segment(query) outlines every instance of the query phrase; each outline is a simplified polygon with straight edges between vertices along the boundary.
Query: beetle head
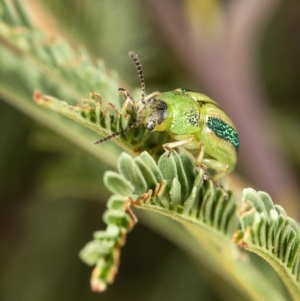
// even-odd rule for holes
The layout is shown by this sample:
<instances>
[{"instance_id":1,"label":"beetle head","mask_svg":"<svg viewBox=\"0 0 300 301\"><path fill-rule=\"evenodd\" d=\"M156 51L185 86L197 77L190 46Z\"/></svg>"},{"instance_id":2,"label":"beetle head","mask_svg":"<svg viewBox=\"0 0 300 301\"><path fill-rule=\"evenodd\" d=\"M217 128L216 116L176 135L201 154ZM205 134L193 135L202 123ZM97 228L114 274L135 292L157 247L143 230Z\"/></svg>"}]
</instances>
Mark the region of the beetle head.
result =
<instances>
[{"instance_id":1,"label":"beetle head","mask_svg":"<svg viewBox=\"0 0 300 301\"><path fill-rule=\"evenodd\" d=\"M152 131L164 131L169 129L171 125L172 121L172 110L168 105L166 101L160 99L159 94L153 97L145 98L145 84L144 77L141 64L137 56L134 52L130 51L129 55L133 60L135 64L140 79L141 87L141 99L140 104L136 103L131 97L128 93L127 93L133 108L138 109L137 116L137 120L126 128L118 132L112 134L106 137L101 139L94 142L94 144L99 144L103 143L123 134L132 129L144 124L147 130ZM123 91L124 94L124 89L119 89L119 91Z\"/></svg>"},{"instance_id":2,"label":"beetle head","mask_svg":"<svg viewBox=\"0 0 300 301\"><path fill-rule=\"evenodd\" d=\"M146 97L144 106L139 110L138 117L139 120L142 120L142 122L145 126L147 130L152 131L163 131L168 130L171 124L172 120L172 111L166 102L160 99L158 94L157 96L147 99Z\"/></svg>"}]
</instances>

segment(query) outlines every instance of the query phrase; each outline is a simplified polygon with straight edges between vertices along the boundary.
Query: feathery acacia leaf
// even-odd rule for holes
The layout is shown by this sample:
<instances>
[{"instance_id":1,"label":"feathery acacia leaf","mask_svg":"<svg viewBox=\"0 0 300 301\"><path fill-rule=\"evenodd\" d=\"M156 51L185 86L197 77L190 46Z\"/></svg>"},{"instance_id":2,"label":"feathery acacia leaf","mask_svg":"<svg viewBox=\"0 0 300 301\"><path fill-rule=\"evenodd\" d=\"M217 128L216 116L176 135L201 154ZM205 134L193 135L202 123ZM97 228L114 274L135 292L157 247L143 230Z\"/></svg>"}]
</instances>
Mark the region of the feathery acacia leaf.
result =
<instances>
[{"instance_id":1,"label":"feathery acacia leaf","mask_svg":"<svg viewBox=\"0 0 300 301\"><path fill-rule=\"evenodd\" d=\"M86 246L81 253L82 260L95 267L92 278L92 288L98 291L104 291L107 284L112 282L118 269L120 249L124 244L127 233L131 230L136 221L129 205L166 215L180 222L189 236L198 257L203 259L215 270L227 278L231 277L235 286L245 291L254 300L286 300L283 294L263 275L259 273L259 267L244 259L248 255L241 252L230 240L235 231L234 241L240 246L266 259L275 269L284 281L295 300L299 300L300 238L298 224L287 216L280 206L274 205L267 194L250 190L245 190L242 207L236 212L240 205L231 193L219 187L215 187L211 181L204 181L202 171L195 168L193 161L188 155L173 152L169 159L165 154L158 158L162 151L161 145L169 139L166 133L148 135L143 126L128 132L114 140L130 153L142 153L134 159L127 154L121 156L118 163L119 173L107 172L104 179L105 185L115 194L109 200L104 218L107 230L95 232L93 241ZM124 129L135 120L135 116L124 110L117 92L119 87L117 75L108 71L101 60L94 64L87 52L83 48L75 50L63 39L51 39L44 33L35 29L22 6L22 1L14 1L12 6L8 1L0 0L0 77L0 94L3 99L35 118L46 124L104 160L99 154L102 150L92 145L88 137L91 129L102 136L106 136ZM30 98L34 90L43 91L34 93L34 98L38 104L61 114L62 119L36 105ZM69 121L64 116L72 119L86 128ZM92 97L84 100L93 90ZM269 291L268 296L263 295L265 291Z\"/></svg>"},{"instance_id":2,"label":"feathery acacia leaf","mask_svg":"<svg viewBox=\"0 0 300 301\"><path fill-rule=\"evenodd\" d=\"M250 188L244 190L243 199L243 204L239 211L239 218L242 229L236 233L234 241L239 245L249 251L256 253L270 263L282 278L295 301L300 299L300 268L299 264L300 258L300 227L295 221L287 216L283 208L278 205L274 205L269 195L264 192L257 192Z\"/></svg>"},{"instance_id":3,"label":"feathery acacia leaf","mask_svg":"<svg viewBox=\"0 0 300 301\"><path fill-rule=\"evenodd\" d=\"M183 225L187 236L192 236L194 246L209 265L224 277L231 277L235 279L237 287L246 291L253 300L286 300L284 294L272 286L264 275L260 277L258 271L260 267L252 265L250 260L241 260L247 254L242 254L231 241L233 234L239 227L239 222L236 212L240 205L230 192L216 186L210 181L205 181L203 177L203 170L195 167L192 158L185 153L179 154L174 151L170 157L165 154L160 157L157 164L147 152L143 152L137 157L133 159L125 152L120 156L118 164L119 173L107 172L105 176L105 183L109 190L122 195L127 204L164 215L176 220ZM111 282L111 278L98 274L97 260L95 260L96 269L92 276L91 282L94 290L93 283L101 283L101 289ZM98 261L103 262L103 254L98 251ZM271 291L267 297L263 295L264 290ZM115 248L110 248L111 256L115 253ZM87 246L83 252L89 254ZM92 252L91 257L96 258L95 253ZM115 206L112 212L116 214ZM123 213L125 207L120 207ZM128 214L132 221L135 219ZM189 165L189 169L182 168ZM120 254L118 248L117 254ZM123 189L123 194L120 189Z\"/></svg>"}]
</instances>

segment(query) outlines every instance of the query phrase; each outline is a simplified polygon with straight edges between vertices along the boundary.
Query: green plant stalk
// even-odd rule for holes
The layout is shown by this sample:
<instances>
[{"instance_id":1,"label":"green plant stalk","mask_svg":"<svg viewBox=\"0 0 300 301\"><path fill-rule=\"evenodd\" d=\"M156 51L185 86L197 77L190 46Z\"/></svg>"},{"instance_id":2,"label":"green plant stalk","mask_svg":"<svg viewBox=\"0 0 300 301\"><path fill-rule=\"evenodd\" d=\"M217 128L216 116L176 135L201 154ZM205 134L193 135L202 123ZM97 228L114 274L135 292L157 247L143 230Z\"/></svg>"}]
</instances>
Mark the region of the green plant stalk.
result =
<instances>
[{"instance_id":1,"label":"green plant stalk","mask_svg":"<svg viewBox=\"0 0 300 301\"><path fill-rule=\"evenodd\" d=\"M61 135L79 147L102 161L104 161L108 164L113 168L116 169L117 154L115 154L115 157L111 157L111 160L106 160L107 156L108 148L98 148L93 145L92 142L95 138L95 135L91 134L90 130L85 130L70 120L67 120L58 115L50 113L46 110L35 105L31 99L25 99L21 96L7 89L0 84L0 93L5 101L9 104L12 105L27 115ZM113 152L110 151L111 156L113 156Z\"/></svg>"},{"instance_id":2,"label":"green plant stalk","mask_svg":"<svg viewBox=\"0 0 300 301\"><path fill-rule=\"evenodd\" d=\"M253 300L260 301L274 300L275 301L286 301L286 298L268 282L268 280L255 269L247 259L247 255L241 252L236 245L232 243L230 239L204 223L173 212L157 206L148 204L142 204L138 208L161 214L179 222L190 235L186 235L185 230L183 235L176 235L172 238L184 249L186 249L186 244L191 243L193 251L189 251L192 255L196 250L196 259L202 258L202 262L208 263L211 268L237 289L250 296ZM159 227L161 231L164 227ZM198 246L195 248L195 243ZM183 236L185 238L182 242Z\"/></svg>"},{"instance_id":3,"label":"green plant stalk","mask_svg":"<svg viewBox=\"0 0 300 301\"><path fill-rule=\"evenodd\" d=\"M299 283L295 277L295 276L291 275L290 270L275 256L271 253L270 252L266 252L266 249L262 248L250 243L250 244L245 247L245 249L258 255L267 261L274 269L279 275L285 284L293 298L293 300L298 301L300 300L300 288Z\"/></svg>"}]
</instances>

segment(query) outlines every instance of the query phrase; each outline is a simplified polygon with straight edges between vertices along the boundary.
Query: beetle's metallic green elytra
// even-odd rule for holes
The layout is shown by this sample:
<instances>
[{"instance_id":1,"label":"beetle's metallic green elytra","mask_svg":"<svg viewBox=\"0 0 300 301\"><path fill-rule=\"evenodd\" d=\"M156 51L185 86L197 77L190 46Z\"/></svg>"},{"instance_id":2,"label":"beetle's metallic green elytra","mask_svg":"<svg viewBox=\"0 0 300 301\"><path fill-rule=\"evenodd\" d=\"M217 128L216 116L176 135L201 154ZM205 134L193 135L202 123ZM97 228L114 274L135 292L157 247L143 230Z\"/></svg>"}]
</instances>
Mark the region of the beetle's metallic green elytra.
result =
<instances>
[{"instance_id":1,"label":"beetle's metallic green elytra","mask_svg":"<svg viewBox=\"0 0 300 301\"><path fill-rule=\"evenodd\" d=\"M187 149L196 155L195 166L201 166L209 170L212 180L216 181L234 169L237 161L237 156L239 148L239 140L237 132L233 123L231 120L217 103L205 95L184 89L177 89L173 91L160 93L156 92L144 97L144 93L145 87L142 67L136 54L132 52L129 52L130 57L134 60L141 81L142 93L141 100L137 102L133 100L129 93L120 87L119 91L125 96L125 104L126 108L130 104L137 114L137 121L126 129L122 131L95 142L97 144L104 142L132 128L139 126L143 124L148 131L167 131L170 136L176 141L164 144L163 147L170 155L173 148L181 146Z\"/></svg>"}]
</instances>

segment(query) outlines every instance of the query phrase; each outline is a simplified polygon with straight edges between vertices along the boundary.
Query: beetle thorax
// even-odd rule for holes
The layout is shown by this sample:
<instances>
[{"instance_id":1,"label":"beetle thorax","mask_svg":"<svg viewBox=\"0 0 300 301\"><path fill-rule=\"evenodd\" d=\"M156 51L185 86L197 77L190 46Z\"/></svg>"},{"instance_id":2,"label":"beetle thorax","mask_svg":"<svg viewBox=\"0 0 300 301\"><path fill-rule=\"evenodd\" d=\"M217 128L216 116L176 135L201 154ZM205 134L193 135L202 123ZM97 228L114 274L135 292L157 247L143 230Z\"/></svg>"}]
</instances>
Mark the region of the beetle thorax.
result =
<instances>
[{"instance_id":1,"label":"beetle thorax","mask_svg":"<svg viewBox=\"0 0 300 301\"><path fill-rule=\"evenodd\" d=\"M147 130L152 131L164 131L168 130L172 122L172 111L168 106L168 104L164 101L154 97L147 100L146 100L145 104L140 110L138 114L140 119L143 120L143 123L147 129Z\"/></svg>"}]
</instances>

